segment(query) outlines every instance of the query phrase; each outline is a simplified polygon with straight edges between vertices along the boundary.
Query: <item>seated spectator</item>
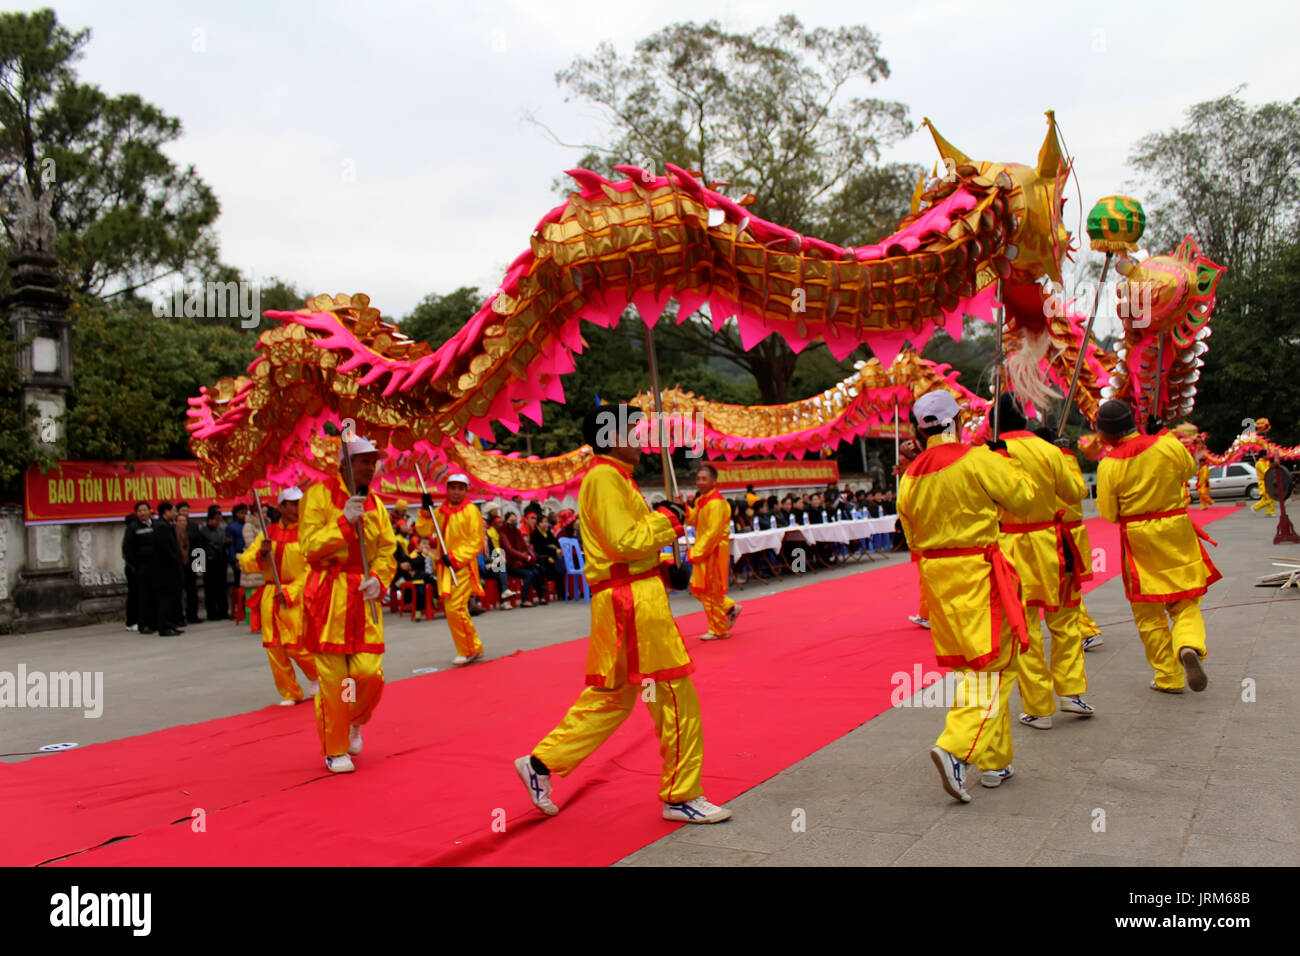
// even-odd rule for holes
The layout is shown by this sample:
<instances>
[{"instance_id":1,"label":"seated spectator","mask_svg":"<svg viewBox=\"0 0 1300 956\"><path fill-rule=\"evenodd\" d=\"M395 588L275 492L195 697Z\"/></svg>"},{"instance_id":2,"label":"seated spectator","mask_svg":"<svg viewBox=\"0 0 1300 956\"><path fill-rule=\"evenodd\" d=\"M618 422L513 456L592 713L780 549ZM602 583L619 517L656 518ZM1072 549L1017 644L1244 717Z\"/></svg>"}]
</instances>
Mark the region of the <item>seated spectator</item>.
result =
<instances>
[{"instance_id":1,"label":"seated spectator","mask_svg":"<svg viewBox=\"0 0 1300 956\"><path fill-rule=\"evenodd\" d=\"M551 522L545 516L536 521L535 526L530 535L530 541L538 557L539 567L543 582L550 581L554 582L557 595L565 596L564 580L566 572L558 540L551 531Z\"/></svg>"},{"instance_id":2,"label":"seated spectator","mask_svg":"<svg viewBox=\"0 0 1300 956\"><path fill-rule=\"evenodd\" d=\"M534 607L535 603L530 595L536 590L541 604L547 603L541 588L537 565L537 556L518 523L518 515L512 511L508 511L499 533L500 542L506 556L506 574L521 579L521 607Z\"/></svg>"},{"instance_id":3,"label":"seated spectator","mask_svg":"<svg viewBox=\"0 0 1300 956\"><path fill-rule=\"evenodd\" d=\"M755 505L753 511L753 521L754 529L765 531L770 529L772 525L772 517L768 511L768 503L766 499L760 499Z\"/></svg>"},{"instance_id":4,"label":"seated spectator","mask_svg":"<svg viewBox=\"0 0 1300 956\"><path fill-rule=\"evenodd\" d=\"M502 601L515 597L518 593L508 587L507 567L508 561L501 543L501 532L504 527L504 521L497 508L492 508L487 511L488 520L486 531L487 538L485 572L495 577L498 585L498 594Z\"/></svg>"}]
</instances>

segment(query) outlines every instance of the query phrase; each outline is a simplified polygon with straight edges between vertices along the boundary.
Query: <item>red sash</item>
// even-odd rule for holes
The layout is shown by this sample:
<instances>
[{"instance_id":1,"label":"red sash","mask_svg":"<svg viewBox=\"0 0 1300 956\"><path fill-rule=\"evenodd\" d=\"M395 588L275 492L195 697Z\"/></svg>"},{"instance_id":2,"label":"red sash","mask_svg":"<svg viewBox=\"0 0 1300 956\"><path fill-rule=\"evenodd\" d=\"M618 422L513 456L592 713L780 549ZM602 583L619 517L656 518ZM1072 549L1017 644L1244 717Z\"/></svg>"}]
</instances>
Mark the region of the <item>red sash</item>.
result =
<instances>
[{"instance_id":1,"label":"red sash","mask_svg":"<svg viewBox=\"0 0 1300 956\"><path fill-rule=\"evenodd\" d=\"M926 549L921 552L922 558L937 558L982 555L990 566L991 594L991 606L993 633L992 649L989 659L997 657L1003 615L1019 642L1022 651L1028 647L1029 640L1023 603L1020 598L1020 582L1015 570L996 543L981 547ZM971 666L981 666L978 661Z\"/></svg>"}]
</instances>

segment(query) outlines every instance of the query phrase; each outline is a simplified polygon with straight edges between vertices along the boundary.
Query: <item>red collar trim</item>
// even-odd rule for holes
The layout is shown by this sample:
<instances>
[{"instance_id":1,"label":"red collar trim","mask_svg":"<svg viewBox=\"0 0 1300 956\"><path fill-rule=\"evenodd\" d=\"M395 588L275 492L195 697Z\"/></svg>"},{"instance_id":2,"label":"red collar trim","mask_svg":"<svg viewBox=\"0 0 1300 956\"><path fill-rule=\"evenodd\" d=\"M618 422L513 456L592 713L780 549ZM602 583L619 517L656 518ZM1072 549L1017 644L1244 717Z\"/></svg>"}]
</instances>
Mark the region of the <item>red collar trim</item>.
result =
<instances>
[{"instance_id":1,"label":"red collar trim","mask_svg":"<svg viewBox=\"0 0 1300 956\"><path fill-rule=\"evenodd\" d=\"M591 468L603 464L613 467L626 478L631 479L631 467L609 456L602 454L595 455Z\"/></svg>"},{"instance_id":2,"label":"red collar trim","mask_svg":"<svg viewBox=\"0 0 1300 956\"><path fill-rule=\"evenodd\" d=\"M698 499L696 503L697 508L701 507L708 502L714 500L722 500L722 496L715 486L713 490Z\"/></svg>"},{"instance_id":3,"label":"red collar trim","mask_svg":"<svg viewBox=\"0 0 1300 956\"><path fill-rule=\"evenodd\" d=\"M936 445L923 451L912 463L905 472L908 477L915 477L936 473L953 464L970 451L972 446L954 442Z\"/></svg>"},{"instance_id":4,"label":"red collar trim","mask_svg":"<svg viewBox=\"0 0 1300 956\"><path fill-rule=\"evenodd\" d=\"M437 510L447 516L451 516L459 513L472 504L468 496L458 506L450 506L448 501L445 501L440 504Z\"/></svg>"},{"instance_id":5,"label":"red collar trim","mask_svg":"<svg viewBox=\"0 0 1300 956\"><path fill-rule=\"evenodd\" d=\"M1107 452L1105 458L1116 459L1126 459L1135 457L1154 445L1164 432L1154 435L1141 435L1135 432L1123 438Z\"/></svg>"},{"instance_id":6,"label":"red collar trim","mask_svg":"<svg viewBox=\"0 0 1300 956\"><path fill-rule=\"evenodd\" d=\"M298 526L296 522L291 526L287 527L281 522L277 522L271 526L267 537L273 541L283 543L293 543L298 541Z\"/></svg>"},{"instance_id":7,"label":"red collar trim","mask_svg":"<svg viewBox=\"0 0 1300 956\"><path fill-rule=\"evenodd\" d=\"M998 437L1002 440L1016 438L1016 439L1037 438L1038 436L1031 432L1023 430L1002 432Z\"/></svg>"}]
</instances>

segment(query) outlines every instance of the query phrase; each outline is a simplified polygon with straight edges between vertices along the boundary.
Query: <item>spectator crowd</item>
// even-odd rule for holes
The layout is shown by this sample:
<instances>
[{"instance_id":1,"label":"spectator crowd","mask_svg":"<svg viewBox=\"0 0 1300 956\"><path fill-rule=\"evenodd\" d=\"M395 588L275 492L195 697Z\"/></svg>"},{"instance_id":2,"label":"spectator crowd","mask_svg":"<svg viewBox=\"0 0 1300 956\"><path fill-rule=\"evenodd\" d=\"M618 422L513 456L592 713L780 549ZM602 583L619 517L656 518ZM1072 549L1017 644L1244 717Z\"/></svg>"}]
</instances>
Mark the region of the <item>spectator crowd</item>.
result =
<instances>
[{"instance_id":1,"label":"spectator crowd","mask_svg":"<svg viewBox=\"0 0 1300 956\"><path fill-rule=\"evenodd\" d=\"M214 503L201 518L190 514L190 503L161 501L155 514L147 502L139 502L127 518L122 544L128 586L126 627L143 634L178 635L188 626L236 617L237 604L265 585L261 575L241 572L237 556L250 546L261 529L257 509L239 503L227 519ZM580 596L567 587L562 539L580 540L579 522L573 509L550 509L515 496L505 507L481 504L486 532L479 564L481 581L496 583L490 604L530 608ZM762 496L750 484L744 495L729 499L733 534L895 514L894 491L867 491L833 485L822 492ZM395 590L408 581L414 587L415 618L422 619L436 594L435 561L438 543L415 532L415 514L406 501L397 501L389 514L397 537ZM815 556L829 566L844 558L844 548L818 544ZM767 577L772 563L760 568L747 561L745 572ZM470 602L470 614L481 614L485 608L476 596ZM781 554L788 562L797 543L785 542ZM279 520L275 507L266 508L268 522ZM902 548L901 535L894 533L893 549Z\"/></svg>"}]
</instances>

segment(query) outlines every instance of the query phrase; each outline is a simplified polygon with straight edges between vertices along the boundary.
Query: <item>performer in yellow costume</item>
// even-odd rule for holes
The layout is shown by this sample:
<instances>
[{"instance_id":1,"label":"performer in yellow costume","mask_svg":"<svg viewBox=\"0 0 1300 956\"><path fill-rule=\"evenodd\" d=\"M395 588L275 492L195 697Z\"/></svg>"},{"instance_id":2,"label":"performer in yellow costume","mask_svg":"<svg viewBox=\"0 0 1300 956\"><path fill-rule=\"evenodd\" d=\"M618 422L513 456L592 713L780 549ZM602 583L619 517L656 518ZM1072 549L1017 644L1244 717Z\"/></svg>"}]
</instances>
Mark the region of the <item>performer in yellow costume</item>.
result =
<instances>
[{"instance_id":1,"label":"performer in yellow costume","mask_svg":"<svg viewBox=\"0 0 1300 956\"><path fill-rule=\"evenodd\" d=\"M1194 525L1187 511L1191 499L1185 486L1197 467L1184 446L1170 434L1139 435L1130 408L1123 402L1111 400L1100 405L1095 426L1109 449L1098 470L1098 510L1105 519L1119 523L1123 580L1136 625L1155 675L1150 688L1172 693L1203 690L1208 682L1202 663L1206 655L1206 633L1198 603L1208 587L1221 577L1197 538L1210 539Z\"/></svg>"},{"instance_id":2,"label":"performer in yellow costume","mask_svg":"<svg viewBox=\"0 0 1300 956\"><path fill-rule=\"evenodd\" d=\"M1064 527L1067 507L1078 507L1087 489L1078 466L1070 467L1057 447L1026 429L1026 419L1013 395L1007 393L1000 396L1000 419L1009 456L1029 475L1033 486L1033 502L1027 510L1003 512L1000 544L1021 578L1028 622L1029 644L1019 663L1019 688L1024 712L1018 717L1022 724L1039 729L1050 729L1056 706L1055 695L1061 696L1061 710L1084 718L1093 716L1095 709L1082 698L1087 682L1076 610L1065 605L1071 595L1067 563L1074 567L1074 539ZM1050 671L1039 618L1040 611L1053 638Z\"/></svg>"},{"instance_id":3,"label":"performer in yellow costume","mask_svg":"<svg viewBox=\"0 0 1300 956\"><path fill-rule=\"evenodd\" d=\"M298 541L299 502L304 495L299 488L289 487L277 497L282 517L265 532L259 532L250 545L238 558L241 571L250 574L261 573L265 579L258 601L251 606L250 614L253 630L260 630L282 706L288 706L315 697L318 689L315 656L303 644L303 590L307 569ZM295 677L293 662L298 664L307 682L305 692ZM278 593L275 585L277 573L280 589Z\"/></svg>"},{"instance_id":4,"label":"performer in yellow costume","mask_svg":"<svg viewBox=\"0 0 1300 956\"><path fill-rule=\"evenodd\" d=\"M1211 494L1210 481L1210 469L1208 463L1203 459L1198 463L1197 474L1197 489L1200 506L1203 510L1208 508L1214 504Z\"/></svg>"},{"instance_id":5,"label":"performer in yellow costume","mask_svg":"<svg viewBox=\"0 0 1300 956\"><path fill-rule=\"evenodd\" d=\"M450 475L446 482L447 500L432 512L432 499L426 496L415 525L417 533L437 544L438 540L433 524L436 519L447 551L439 551L437 574L438 589L454 643L458 653L451 663L456 666L462 666L481 659L484 650L468 609L471 596L484 597L484 591L479 578L478 557L484 547L485 527L481 511L468 499L469 479L464 473ZM457 580L454 584L451 571L454 567Z\"/></svg>"},{"instance_id":6,"label":"performer in yellow costume","mask_svg":"<svg viewBox=\"0 0 1300 956\"><path fill-rule=\"evenodd\" d=\"M1082 584L1093 579L1091 542L1083 517L1082 499L1073 505L1062 499L1058 499L1058 508L1064 511L1063 529L1069 537L1066 543L1074 545L1071 551L1073 566L1067 574L1068 591L1063 605L1073 611L1073 621L1081 639L1081 648L1085 653L1103 646L1104 642L1100 635L1100 627L1088 612L1082 596ZM1077 456L1069 448L1062 448L1068 468L1077 473L1079 482L1084 480Z\"/></svg>"},{"instance_id":7,"label":"performer in yellow costume","mask_svg":"<svg viewBox=\"0 0 1300 956\"><path fill-rule=\"evenodd\" d=\"M700 464L696 477L698 493L693 505L687 511L686 523L696 528L695 540L689 551L689 560L693 567L689 592L701 602L707 615L709 628L702 640L715 640L729 637L731 627L743 608L727 595L730 571L730 530L731 508L716 489L717 471L711 464Z\"/></svg>"},{"instance_id":8,"label":"performer in yellow costume","mask_svg":"<svg viewBox=\"0 0 1300 956\"><path fill-rule=\"evenodd\" d=\"M551 797L553 772L565 777L596 749L628 718L639 698L647 703L659 739L662 767L659 795L665 820L692 823L714 823L730 818L731 810L713 805L702 795L703 744L699 702L689 674L695 669L672 617L660 564L660 551L681 536L685 510L675 502L665 503L652 513L630 475L641 454L634 427L642 413L628 405L604 405L590 411L583 423L584 440L597 452L579 490L579 516L586 577L591 589L591 627L585 689L558 726L515 766L535 806L549 816L559 812Z\"/></svg>"},{"instance_id":9,"label":"performer in yellow costume","mask_svg":"<svg viewBox=\"0 0 1300 956\"><path fill-rule=\"evenodd\" d=\"M355 769L350 757L362 751L361 726L369 721L383 692L382 654L384 650L381 598L396 573L395 536L386 508L369 489L379 459L373 444L364 438L347 440L345 451L351 457L352 489L346 484L346 470L331 481L311 485L304 494L299 525L299 544L310 569L304 587L304 632L306 646L316 654L320 688L316 701L317 727L329 771L350 772ZM369 566L363 567L362 543Z\"/></svg>"},{"instance_id":10,"label":"performer in yellow costume","mask_svg":"<svg viewBox=\"0 0 1300 956\"><path fill-rule=\"evenodd\" d=\"M1255 511L1263 511L1270 516L1275 515L1275 502L1268 489L1266 481L1266 476L1271 466L1271 462L1262 452L1255 462L1258 483L1259 499L1251 508Z\"/></svg>"},{"instance_id":11,"label":"performer in yellow costume","mask_svg":"<svg viewBox=\"0 0 1300 956\"><path fill-rule=\"evenodd\" d=\"M910 548L918 554L922 591L928 604L936 661L962 675L944 730L930 752L946 792L964 803L972 799L965 788L973 765L981 769L981 785L995 788L1014 774L1009 698L1018 671L1017 660L1028 641L1018 576L999 546L999 512L1025 512L1033 504L1034 492L1028 474L1005 454L960 443L960 410L952 396L942 388L919 397L913 407L915 425L926 446L899 481L898 514Z\"/></svg>"}]
</instances>

